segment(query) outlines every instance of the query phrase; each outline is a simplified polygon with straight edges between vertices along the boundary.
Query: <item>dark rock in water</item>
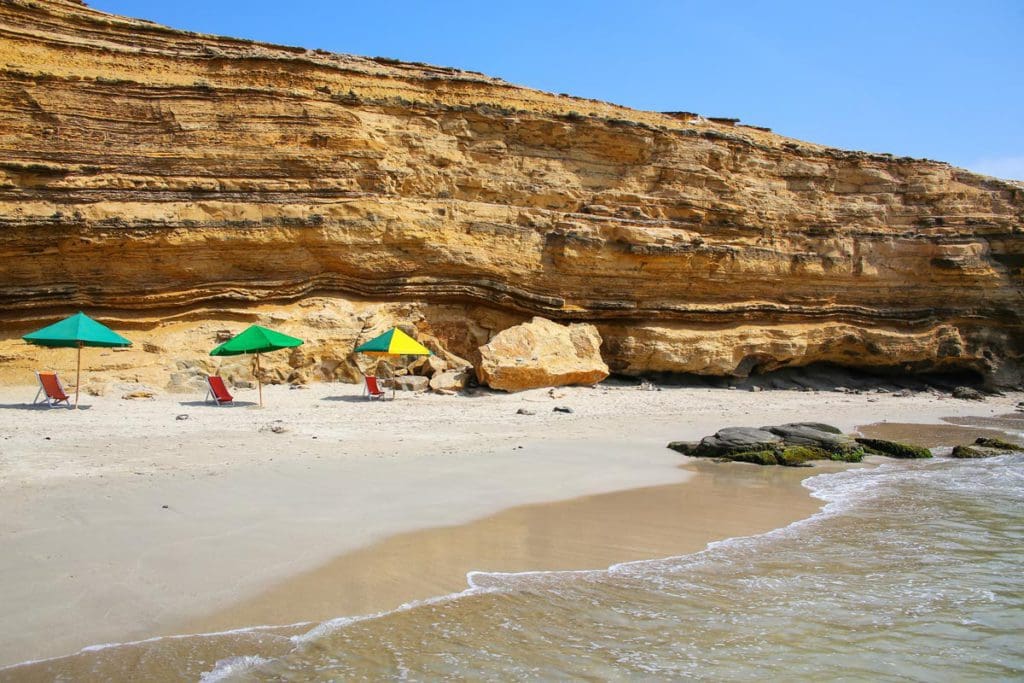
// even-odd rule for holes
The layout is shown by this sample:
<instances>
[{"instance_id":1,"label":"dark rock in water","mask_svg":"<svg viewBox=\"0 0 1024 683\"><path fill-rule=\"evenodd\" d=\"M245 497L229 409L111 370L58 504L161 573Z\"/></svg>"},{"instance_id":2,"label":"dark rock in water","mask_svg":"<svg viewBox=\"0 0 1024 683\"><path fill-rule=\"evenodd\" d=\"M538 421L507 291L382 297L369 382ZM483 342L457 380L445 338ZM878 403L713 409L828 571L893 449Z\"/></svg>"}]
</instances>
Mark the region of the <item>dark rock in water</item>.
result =
<instances>
[{"instance_id":1,"label":"dark rock in water","mask_svg":"<svg viewBox=\"0 0 1024 683\"><path fill-rule=\"evenodd\" d=\"M674 441L667 444L668 448L686 455L692 455L692 451L697 448L699 442Z\"/></svg>"},{"instance_id":2,"label":"dark rock in water","mask_svg":"<svg viewBox=\"0 0 1024 683\"><path fill-rule=\"evenodd\" d=\"M1004 451L997 451L990 449L982 449L965 445L959 445L954 447L951 453L951 457L961 459L969 459L991 457L1001 454Z\"/></svg>"},{"instance_id":3,"label":"dark rock in water","mask_svg":"<svg viewBox=\"0 0 1024 683\"><path fill-rule=\"evenodd\" d=\"M729 427L718 431L712 436L704 437L692 454L701 457L709 457L724 456L738 452L772 450L783 443L783 438L762 429L738 427Z\"/></svg>"},{"instance_id":4,"label":"dark rock in water","mask_svg":"<svg viewBox=\"0 0 1024 683\"><path fill-rule=\"evenodd\" d=\"M821 449L831 454L845 454L858 450L857 444L853 438L844 434L836 428L830 425L819 423L791 423L777 426L762 427L762 430L768 431L781 437L786 445L806 446Z\"/></svg>"},{"instance_id":5,"label":"dark rock in water","mask_svg":"<svg viewBox=\"0 0 1024 683\"><path fill-rule=\"evenodd\" d=\"M985 399L985 396L980 392L972 388L963 386L953 388L952 395L955 398L966 400L976 400L980 401Z\"/></svg>"},{"instance_id":6,"label":"dark rock in water","mask_svg":"<svg viewBox=\"0 0 1024 683\"><path fill-rule=\"evenodd\" d=\"M983 447L1006 451L1017 451L1024 450L1024 447L1000 439L994 438L978 437L975 442L975 445Z\"/></svg>"},{"instance_id":7,"label":"dark rock in water","mask_svg":"<svg viewBox=\"0 0 1024 683\"><path fill-rule=\"evenodd\" d=\"M975 440L973 445L959 445L954 448L950 457L965 459L970 458L980 458L991 457L1014 451L1024 451L1024 447L1007 442L1000 439L980 437Z\"/></svg>"},{"instance_id":8,"label":"dark rock in water","mask_svg":"<svg viewBox=\"0 0 1024 683\"><path fill-rule=\"evenodd\" d=\"M809 461L827 459L854 462L859 462L863 456L863 450L853 439L831 425L819 423L792 423L784 425L764 427L760 429L739 427L724 428L698 442L671 442L668 447L681 453L693 456L766 465L805 466Z\"/></svg>"},{"instance_id":9,"label":"dark rock in water","mask_svg":"<svg viewBox=\"0 0 1024 683\"><path fill-rule=\"evenodd\" d=\"M896 458L905 459L931 458L932 455L929 449L917 446L895 442L877 439L861 438L856 438L855 441L866 449L868 453Z\"/></svg>"}]
</instances>

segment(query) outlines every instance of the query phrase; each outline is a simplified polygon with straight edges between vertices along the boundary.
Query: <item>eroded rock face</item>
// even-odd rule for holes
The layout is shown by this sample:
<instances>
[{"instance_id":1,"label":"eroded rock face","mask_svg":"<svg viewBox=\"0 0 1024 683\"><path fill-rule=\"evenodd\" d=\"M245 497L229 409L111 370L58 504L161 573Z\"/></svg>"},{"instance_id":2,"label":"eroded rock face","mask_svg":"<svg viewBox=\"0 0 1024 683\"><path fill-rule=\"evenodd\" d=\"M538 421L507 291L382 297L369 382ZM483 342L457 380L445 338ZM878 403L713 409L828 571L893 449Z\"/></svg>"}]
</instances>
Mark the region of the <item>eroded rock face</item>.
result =
<instances>
[{"instance_id":1,"label":"eroded rock face","mask_svg":"<svg viewBox=\"0 0 1024 683\"><path fill-rule=\"evenodd\" d=\"M504 330L479 349L481 358L477 371L479 381L499 390L518 391L534 388L574 385L587 385L599 382L609 376L608 368L600 356L601 339L594 325L582 324L561 325L540 317L535 317L530 322Z\"/></svg>"},{"instance_id":2,"label":"eroded rock face","mask_svg":"<svg viewBox=\"0 0 1024 683\"><path fill-rule=\"evenodd\" d=\"M163 329L166 320L203 328L259 317L268 306L287 313L289 334L318 340L303 359L275 358L282 379L356 378L345 344L363 330L358 320L342 319L337 329L326 329L304 305L317 296L336 309L405 306L405 321L470 362L489 335L534 316L598 325L611 370L627 374L666 371L736 376L816 362L911 371L974 370L995 385L1019 385L1024 347L1024 185L983 177L937 162L844 151L787 139L759 129L685 114L661 114L520 88L480 74L184 33L58 0L0 2L0 274L0 372L28 370L35 359L18 337L79 307L150 341L152 352L101 361L127 374L128 359L169 369L181 353Z\"/></svg>"}]
</instances>

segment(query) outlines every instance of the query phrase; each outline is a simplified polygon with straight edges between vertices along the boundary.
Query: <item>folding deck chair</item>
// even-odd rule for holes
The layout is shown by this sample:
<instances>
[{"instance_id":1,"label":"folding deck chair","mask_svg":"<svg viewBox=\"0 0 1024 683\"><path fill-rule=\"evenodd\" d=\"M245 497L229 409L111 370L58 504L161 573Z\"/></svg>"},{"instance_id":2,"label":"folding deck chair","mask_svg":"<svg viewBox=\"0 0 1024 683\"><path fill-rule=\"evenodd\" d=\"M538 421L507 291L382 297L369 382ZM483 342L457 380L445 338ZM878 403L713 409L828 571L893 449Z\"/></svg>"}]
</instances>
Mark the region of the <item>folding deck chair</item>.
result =
<instances>
[{"instance_id":1,"label":"folding deck chair","mask_svg":"<svg viewBox=\"0 0 1024 683\"><path fill-rule=\"evenodd\" d=\"M377 378L374 376L367 375L365 378L364 392L369 400L377 399L386 400L386 392L380 388Z\"/></svg>"},{"instance_id":2,"label":"folding deck chair","mask_svg":"<svg viewBox=\"0 0 1024 683\"><path fill-rule=\"evenodd\" d=\"M233 396L228 392L223 379L219 376L211 375L206 377L209 388L206 397L207 402L212 398L218 405L233 403Z\"/></svg>"},{"instance_id":3,"label":"folding deck chair","mask_svg":"<svg viewBox=\"0 0 1024 683\"><path fill-rule=\"evenodd\" d=\"M52 371L36 371L36 375L40 385L40 388L32 404L44 402L51 408L64 402L67 408L72 408L69 397L64 389L62 384L56 372Z\"/></svg>"}]
</instances>

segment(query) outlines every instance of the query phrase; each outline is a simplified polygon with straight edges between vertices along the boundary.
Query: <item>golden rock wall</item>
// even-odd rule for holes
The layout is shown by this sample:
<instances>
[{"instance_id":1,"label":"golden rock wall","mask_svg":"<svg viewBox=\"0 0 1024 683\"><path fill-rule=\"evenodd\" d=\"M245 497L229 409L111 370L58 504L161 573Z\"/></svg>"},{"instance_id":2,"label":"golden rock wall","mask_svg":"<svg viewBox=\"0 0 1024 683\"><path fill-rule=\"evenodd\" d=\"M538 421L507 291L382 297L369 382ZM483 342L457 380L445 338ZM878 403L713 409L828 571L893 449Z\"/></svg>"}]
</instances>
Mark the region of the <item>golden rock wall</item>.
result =
<instances>
[{"instance_id":1,"label":"golden rock wall","mask_svg":"<svg viewBox=\"0 0 1024 683\"><path fill-rule=\"evenodd\" d=\"M975 371L999 385L1020 383L1024 333L1024 185L976 175L944 163L838 150L781 137L764 130L682 113L660 114L522 88L476 73L194 34L94 11L71 0L7 0L0 6L0 356L13 369L39 361L17 338L34 327L79 308L137 331L159 349L164 370L182 359L161 340L162 320L193 321L197 327L290 307L304 320L299 304L316 296L364 314L307 353L335 356L377 310L382 318L404 309L421 329L469 359L488 336L537 314L561 322L594 322L605 341L602 352L613 372L636 374L653 371L737 374L828 360L846 366Z\"/></svg>"}]
</instances>

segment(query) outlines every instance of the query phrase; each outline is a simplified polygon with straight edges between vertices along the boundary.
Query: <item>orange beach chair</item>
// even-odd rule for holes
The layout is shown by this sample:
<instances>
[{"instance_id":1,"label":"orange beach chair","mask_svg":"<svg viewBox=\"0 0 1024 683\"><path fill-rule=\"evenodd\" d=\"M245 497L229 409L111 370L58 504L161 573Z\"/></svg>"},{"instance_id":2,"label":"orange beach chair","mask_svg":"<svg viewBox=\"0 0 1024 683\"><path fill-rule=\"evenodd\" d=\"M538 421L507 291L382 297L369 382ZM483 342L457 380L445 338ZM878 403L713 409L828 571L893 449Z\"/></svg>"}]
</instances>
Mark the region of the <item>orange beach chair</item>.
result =
<instances>
[{"instance_id":1,"label":"orange beach chair","mask_svg":"<svg viewBox=\"0 0 1024 683\"><path fill-rule=\"evenodd\" d=\"M378 399L386 399L385 391L381 389L375 376L365 376L365 383L364 392L369 400Z\"/></svg>"},{"instance_id":2,"label":"orange beach chair","mask_svg":"<svg viewBox=\"0 0 1024 683\"><path fill-rule=\"evenodd\" d=\"M40 384L40 388L32 404L44 402L50 407L54 407L62 402L66 404L66 407L71 408L70 399L65 390L56 372L52 371L39 371L35 373Z\"/></svg>"},{"instance_id":3,"label":"orange beach chair","mask_svg":"<svg viewBox=\"0 0 1024 683\"><path fill-rule=\"evenodd\" d=\"M233 397L228 391L223 379L219 376L207 376L209 388L206 398L207 402L212 398L218 406L229 403L233 403Z\"/></svg>"}]
</instances>

